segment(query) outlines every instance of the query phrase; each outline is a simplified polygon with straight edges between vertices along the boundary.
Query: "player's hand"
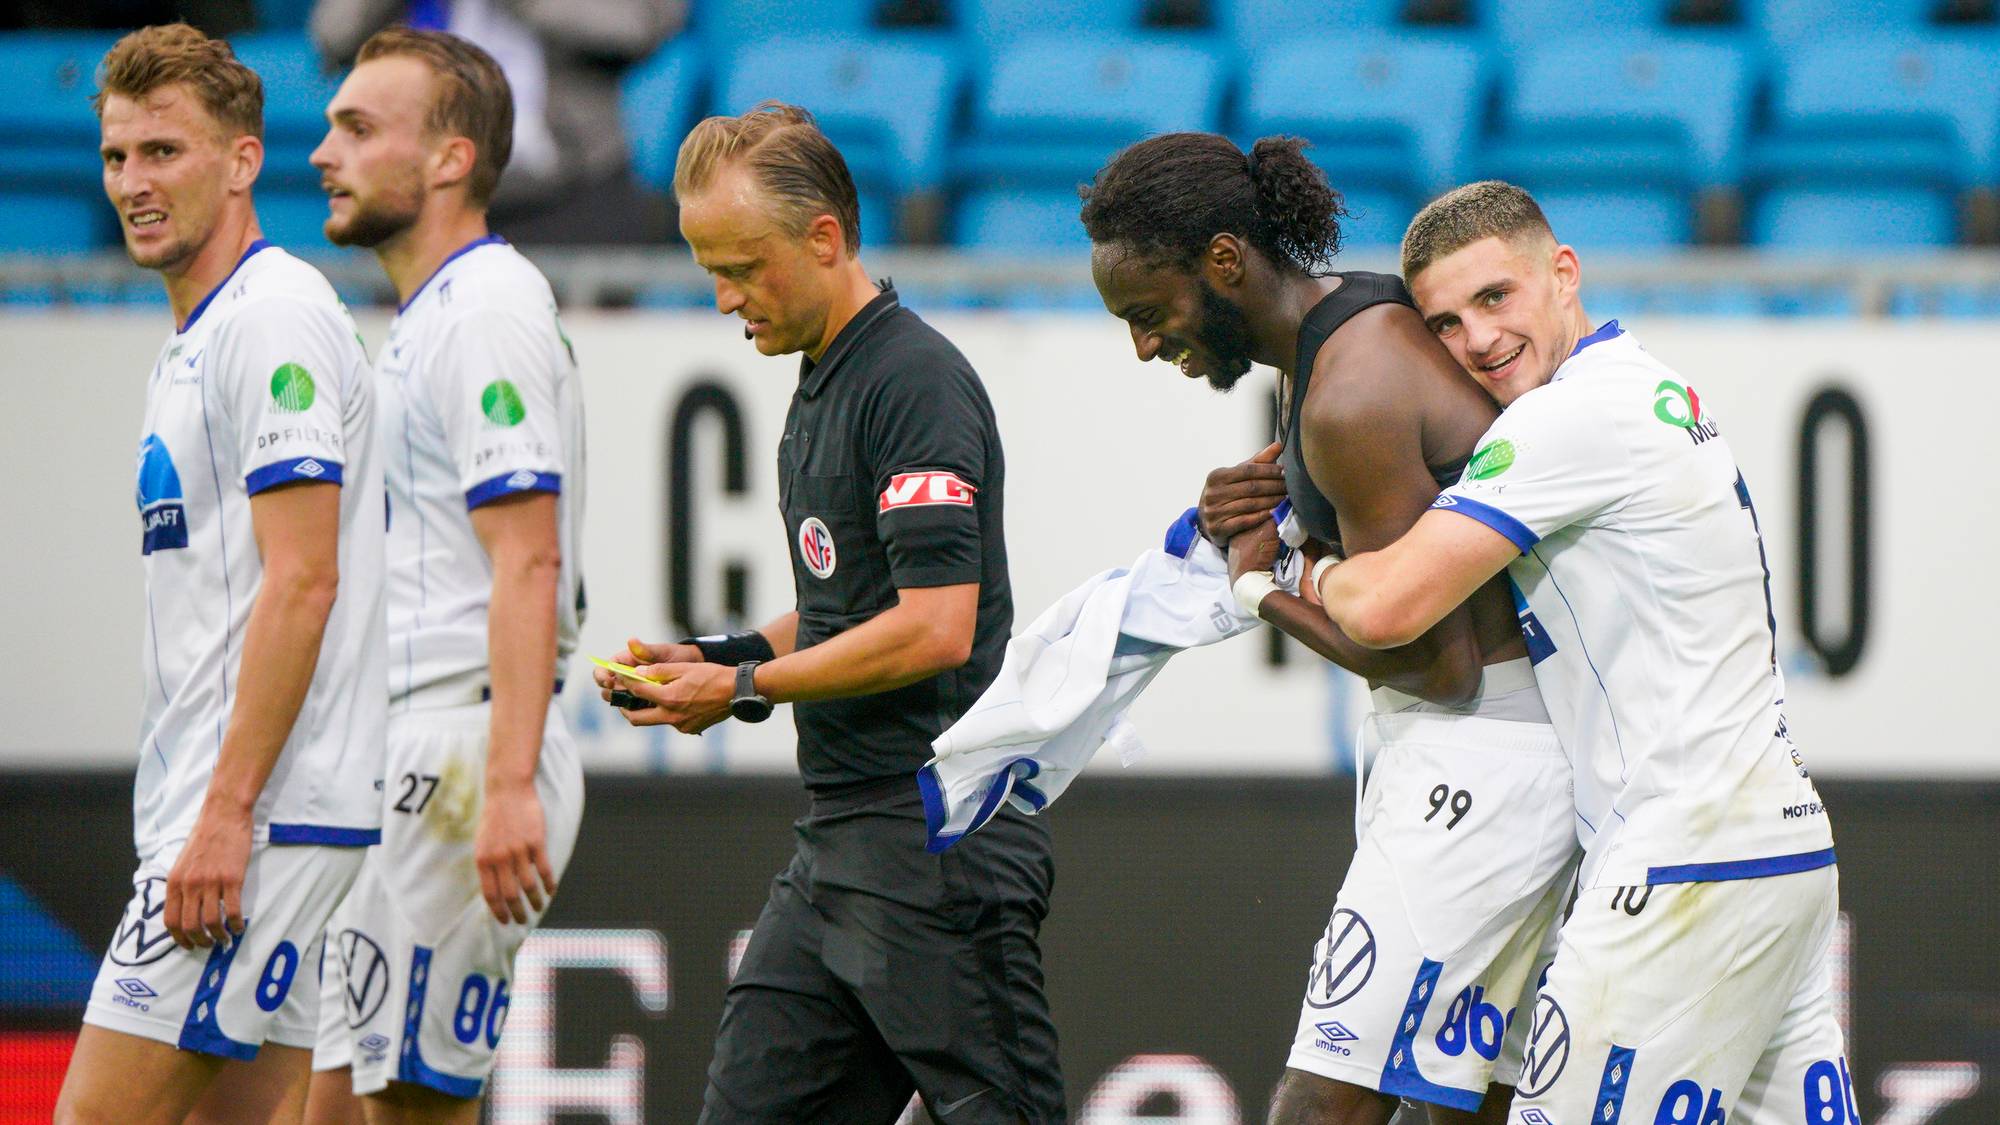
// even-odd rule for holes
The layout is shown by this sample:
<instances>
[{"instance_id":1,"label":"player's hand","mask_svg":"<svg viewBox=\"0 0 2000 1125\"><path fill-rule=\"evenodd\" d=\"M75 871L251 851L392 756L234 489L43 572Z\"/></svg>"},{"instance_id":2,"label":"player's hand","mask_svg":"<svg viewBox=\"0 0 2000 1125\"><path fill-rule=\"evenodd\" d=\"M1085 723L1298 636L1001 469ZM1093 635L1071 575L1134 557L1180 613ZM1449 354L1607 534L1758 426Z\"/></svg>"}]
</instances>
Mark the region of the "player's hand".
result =
<instances>
[{"instance_id":1,"label":"player's hand","mask_svg":"<svg viewBox=\"0 0 2000 1125\"><path fill-rule=\"evenodd\" d=\"M249 810L228 810L205 802L196 822L167 878L164 923L175 942L184 949L224 944L243 931L242 890L252 849L253 821Z\"/></svg>"},{"instance_id":2,"label":"player's hand","mask_svg":"<svg viewBox=\"0 0 2000 1125\"><path fill-rule=\"evenodd\" d=\"M495 785L489 778L475 844L475 858L482 894L493 916L501 922L526 923L545 909L555 892L555 881L547 851L544 813L532 781Z\"/></svg>"},{"instance_id":3,"label":"player's hand","mask_svg":"<svg viewBox=\"0 0 2000 1125\"><path fill-rule=\"evenodd\" d=\"M730 716L729 706L735 690L735 667L698 662L677 662L646 665L637 670L663 683L655 684L624 680L623 689L653 705L642 709L624 711L627 721L636 726L668 724L685 734L698 734Z\"/></svg>"},{"instance_id":4,"label":"player's hand","mask_svg":"<svg viewBox=\"0 0 2000 1125\"><path fill-rule=\"evenodd\" d=\"M649 644L630 638L625 650L612 658L614 662L633 667L655 663L702 662L702 656L698 646L665 642ZM592 681L599 687L601 696L607 703L622 707L630 696L630 685L635 682L603 668L594 668Z\"/></svg>"},{"instance_id":5,"label":"player's hand","mask_svg":"<svg viewBox=\"0 0 2000 1125\"><path fill-rule=\"evenodd\" d=\"M1304 559L1299 595L1309 604L1317 607L1324 606L1316 586L1311 577L1314 569L1321 558L1329 556L1340 557L1338 546L1315 539L1307 539L1300 549Z\"/></svg>"},{"instance_id":6,"label":"player's hand","mask_svg":"<svg viewBox=\"0 0 2000 1125\"><path fill-rule=\"evenodd\" d=\"M1200 499L1198 510L1201 532L1212 544L1225 545L1238 534L1250 530L1259 522L1269 523L1268 515L1286 496L1283 470L1276 462L1283 445L1274 442L1247 461L1234 466L1216 469L1208 474Z\"/></svg>"},{"instance_id":7,"label":"player's hand","mask_svg":"<svg viewBox=\"0 0 2000 1125\"><path fill-rule=\"evenodd\" d=\"M1230 538L1227 553L1231 583L1246 573L1271 570L1274 566L1280 541L1275 523L1266 516L1255 526Z\"/></svg>"}]
</instances>

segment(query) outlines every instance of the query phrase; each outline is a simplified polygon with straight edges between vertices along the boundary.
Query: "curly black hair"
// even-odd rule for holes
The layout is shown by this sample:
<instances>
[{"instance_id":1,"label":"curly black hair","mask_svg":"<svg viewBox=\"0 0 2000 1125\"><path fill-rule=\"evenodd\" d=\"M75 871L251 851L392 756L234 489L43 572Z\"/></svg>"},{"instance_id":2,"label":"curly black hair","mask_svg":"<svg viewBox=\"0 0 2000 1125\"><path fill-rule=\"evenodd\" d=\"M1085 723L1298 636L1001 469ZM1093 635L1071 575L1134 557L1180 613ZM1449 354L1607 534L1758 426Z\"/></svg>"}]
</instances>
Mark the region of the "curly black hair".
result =
<instances>
[{"instance_id":1,"label":"curly black hair","mask_svg":"<svg viewBox=\"0 0 2000 1125\"><path fill-rule=\"evenodd\" d=\"M1078 193L1083 200L1081 218L1093 243L1126 244L1149 258L1192 267L1218 232L1238 233L1274 261L1315 277L1330 272L1341 241L1340 218L1348 213L1323 171L1303 155L1308 142L1298 137L1269 136L1255 141L1248 155L1220 134L1184 132L1153 136L1121 151Z\"/></svg>"}]
</instances>

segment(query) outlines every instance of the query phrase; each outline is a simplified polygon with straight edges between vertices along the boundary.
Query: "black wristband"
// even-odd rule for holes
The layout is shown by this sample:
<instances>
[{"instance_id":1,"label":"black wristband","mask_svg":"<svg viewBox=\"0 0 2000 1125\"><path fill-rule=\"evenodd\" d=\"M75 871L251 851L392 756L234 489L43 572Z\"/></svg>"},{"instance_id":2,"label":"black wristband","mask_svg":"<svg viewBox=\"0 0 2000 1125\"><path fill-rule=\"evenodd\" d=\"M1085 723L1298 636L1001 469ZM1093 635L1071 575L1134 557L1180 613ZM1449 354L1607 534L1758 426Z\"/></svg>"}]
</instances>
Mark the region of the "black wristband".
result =
<instances>
[{"instance_id":1,"label":"black wristband","mask_svg":"<svg viewBox=\"0 0 2000 1125\"><path fill-rule=\"evenodd\" d=\"M776 659L776 655L769 641L761 632L754 630L743 630L725 634L687 638L679 643L694 645L701 652L704 662L735 666L747 661L765 662Z\"/></svg>"}]
</instances>

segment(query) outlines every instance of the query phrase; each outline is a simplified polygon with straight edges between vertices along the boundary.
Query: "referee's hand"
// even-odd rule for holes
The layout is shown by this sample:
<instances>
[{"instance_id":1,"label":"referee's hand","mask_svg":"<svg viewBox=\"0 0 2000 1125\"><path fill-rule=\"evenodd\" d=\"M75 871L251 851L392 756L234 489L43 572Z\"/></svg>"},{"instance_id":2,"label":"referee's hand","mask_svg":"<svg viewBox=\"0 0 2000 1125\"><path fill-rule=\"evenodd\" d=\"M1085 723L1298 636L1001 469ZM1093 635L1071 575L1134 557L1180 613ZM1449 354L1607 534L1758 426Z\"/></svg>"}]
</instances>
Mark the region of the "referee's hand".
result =
<instances>
[{"instance_id":1,"label":"referee's hand","mask_svg":"<svg viewBox=\"0 0 2000 1125\"><path fill-rule=\"evenodd\" d=\"M1276 462L1283 444L1274 442L1247 461L1237 465L1216 469L1208 474L1198 507L1201 532L1213 545L1224 546L1238 534L1255 528L1260 521L1265 521L1286 495L1283 470Z\"/></svg>"},{"instance_id":2,"label":"referee's hand","mask_svg":"<svg viewBox=\"0 0 2000 1125\"><path fill-rule=\"evenodd\" d=\"M695 645L666 642L649 644L635 639L628 639L626 649L615 657L613 661L635 668L654 663L700 662L703 658L699 648ZM601 698L614 707L626 710L643 710L648 705L630 690L636 682L599 667L593 671L593 682L599 687ZM652 725L666 720L656 719L652 722L637 725Z\"/></svg>"}]
</instances>

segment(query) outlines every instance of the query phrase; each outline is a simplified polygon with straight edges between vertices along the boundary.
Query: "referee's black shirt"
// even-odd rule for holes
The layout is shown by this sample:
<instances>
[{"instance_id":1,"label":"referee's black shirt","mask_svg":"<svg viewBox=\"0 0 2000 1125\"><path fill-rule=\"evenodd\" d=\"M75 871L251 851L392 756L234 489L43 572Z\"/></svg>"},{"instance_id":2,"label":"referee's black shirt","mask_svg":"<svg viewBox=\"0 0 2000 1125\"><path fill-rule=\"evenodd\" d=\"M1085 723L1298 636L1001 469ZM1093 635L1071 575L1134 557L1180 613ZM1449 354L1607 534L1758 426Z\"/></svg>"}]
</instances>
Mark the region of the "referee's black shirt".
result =
<instances>
[{"instance_id":1,"label":"referee's black shirt","mask_svg":"<svg viewBox=\"0 0 2000 1125\"><path fill-rule=\"evenodd\" d=\"M794 704L800 770L807 787L823 793L888 778L910 776L932 756L931 741L968 709L995 677L1011 630L1012 608L1003 530L1004 461L993 410L978 376L958 349L899 302L888 286L843 327L817 364L806 358L779 449L779 497L788 534L799 611L798 648L816 645L895 606L898 589L979 583L979 606L971 656L963 666L894 690L872 695Z\"/></svg>"}]
</instances>

